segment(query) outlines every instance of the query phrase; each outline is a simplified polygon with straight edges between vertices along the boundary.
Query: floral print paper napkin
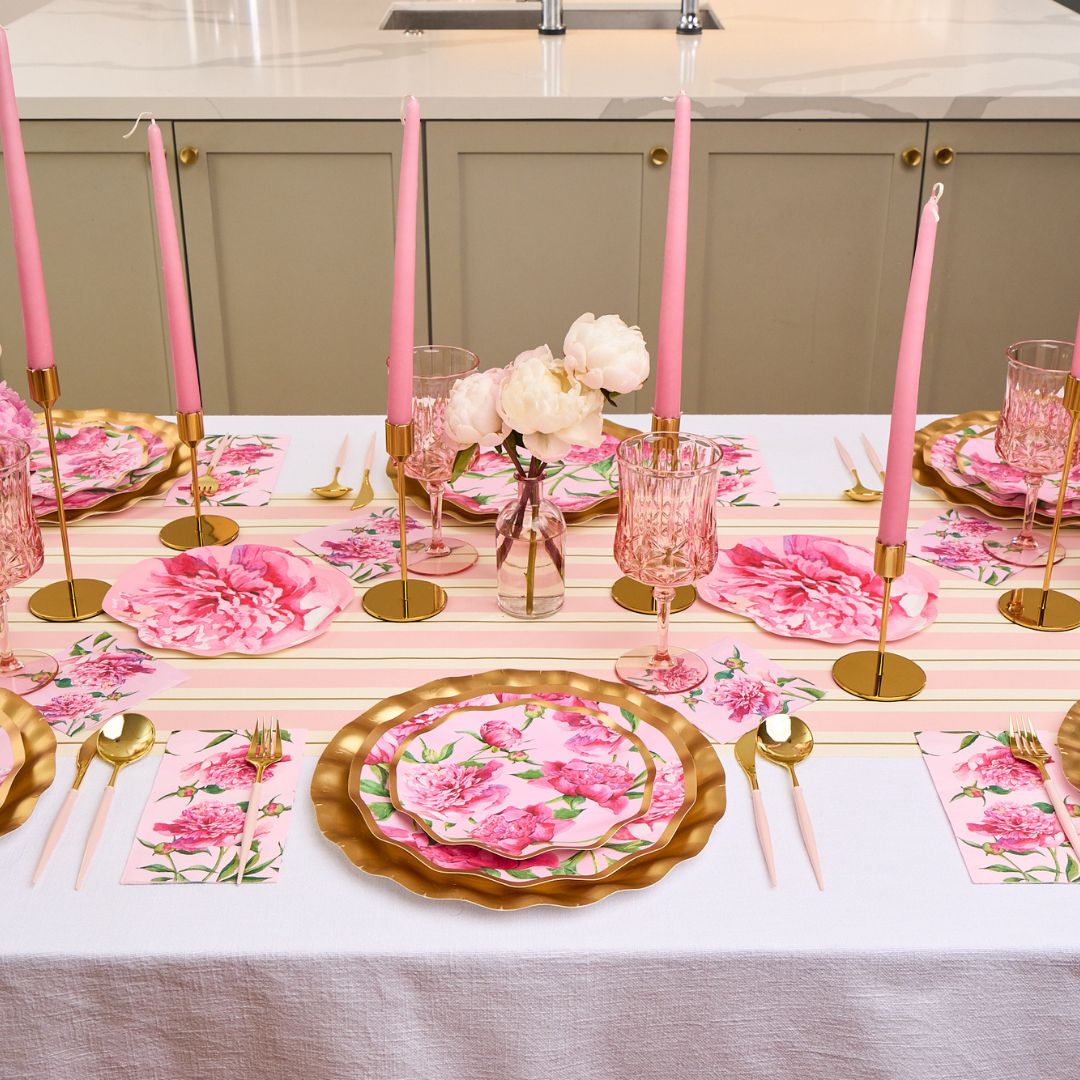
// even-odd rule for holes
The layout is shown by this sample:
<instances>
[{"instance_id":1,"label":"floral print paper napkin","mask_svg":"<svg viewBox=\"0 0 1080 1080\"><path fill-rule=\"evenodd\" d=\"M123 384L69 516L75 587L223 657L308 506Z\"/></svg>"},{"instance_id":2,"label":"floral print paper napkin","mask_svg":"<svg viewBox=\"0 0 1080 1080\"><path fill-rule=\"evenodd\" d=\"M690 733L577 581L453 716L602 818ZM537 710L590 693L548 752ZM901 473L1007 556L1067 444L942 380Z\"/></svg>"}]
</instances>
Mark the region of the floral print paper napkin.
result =
<instances>
[{"instance_id":1,"label":"floral print paper napkin","mask_svg":"<svg viewBox=\"0 0 1080 1080\"><path fill-rule=\"evenodd\" d=\"M723 459L719 475L717 498L723 506L770 507L779 505L779 500L756 438L745 436L718 435L713 438L723 449Z\"/></svg>"},{"instance_id":2,"label":"floral print paper napkin","mask_svg":"<svg viewBox=\"0 0 1080 1080\"><path fill-rule=\"evenodd\" d=\"M390 507L366 513L343 523L315 529L295 538L298 543L350 577L354 582L362 583L398 569L400 542L399 518L395 508ZM423 532L426 526L406 515L407 536Z\"/></svg>"},{"instance_id":3,"label":"floral print paper napkin","mask_svg":"<svg viewBox=\"0 0 1080 1080\"><path fill-rule=\"evenodd\" d=\"M1014 758L1008 746L1008 732L916 732L916 737L972 883L1077 883L1080 879L1080 856L1070 848L1035 767ZM1080 819L1080 794L1066 780L1058 762L1052 759L1047 766L1073 816ZM1040 741L1048 748L1056 745L1052 732L1039 731Z\"/></svg>"},{"instance_id":4,"label":"floral print paper napkin","mask_svg":"<svg viewBox=\"0 0 1080 1080\"><path fill-rule=\"evenodd\" d=\"M75 642L66 655L60 658L58 675L33 702L56 734L66 736L89 735L117 713L128 710L162 690L175 686L185 681L187 676L180 670L135 647L123 647L111 633L103 631L95 635L88 635Z\"/></svg>"},{"instance_id":5,"label":"floral print paper napkin","mask_svg":"<svg viewBox=\"0 0 1080 1080\"><path fill-rule=\"evenodd\" d=\"M995 560L982 545L987 536L1000 532L1005 525L968 510L953 508L927 521L910 535L908 551L911 555L940 567L965 575L985 584L997 586L1009 579L1020 568Z\"/></svg>"},{"instance_id":6,"label":"floral print paper napkin","mask_svg":"<svg viewBox=\"0 0 1080 1080\"><path fill-rule=\"evenodd\" d=\"M229 439L214 471L220 486L216 493L203 499L205 506L267 506L276 486L290 438L286 435L218 436L203 439L198 451L200 475L208 466L220 442ZM175 483L165 499L165 506L191 505L190 475L186 475Z\"/></svg>"},{"instance_id":7,"label":"floral print paper napkin","mask_svg":"<svg viewBox=\"0 0 1080 1080\"><path fill-rule=\"evenodd\" d=\"M251 731L212 730L175 732L171 734L121 880L123 884L172 883L235 883L249 792L256 772L245 760L251 737ZM278 881L286 836L293 809L306 731L281 729L284 755L281 761L265 769L251 853L245 869L244 884Z\"/></svg>"},{"instance_id":8,"label":"floral print paper napkin","mask_svg":"<svg viewBox=\"0 0 1080 1080\"><path fill-rule=\"evenodd\" d=\"M801 712L824 697L826 693L806 679L783 669L755 650L726 636L697 651L708 662L709 672L702 684L683 694L664 695L660 700L674 707L709 738L719 743L733 741L769 716Z\"/></svg>"}]
</instances>

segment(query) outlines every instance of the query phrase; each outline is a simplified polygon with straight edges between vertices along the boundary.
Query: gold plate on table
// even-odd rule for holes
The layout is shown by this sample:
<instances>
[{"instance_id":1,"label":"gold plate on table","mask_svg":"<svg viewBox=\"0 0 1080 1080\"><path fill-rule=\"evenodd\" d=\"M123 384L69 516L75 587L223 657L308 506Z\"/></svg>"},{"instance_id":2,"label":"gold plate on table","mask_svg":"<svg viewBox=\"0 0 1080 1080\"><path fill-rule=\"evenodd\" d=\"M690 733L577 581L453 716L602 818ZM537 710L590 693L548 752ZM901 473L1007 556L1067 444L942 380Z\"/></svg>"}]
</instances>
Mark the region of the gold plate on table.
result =
<instances>
[{"instance_id":1,"label":"gold plate on table","mask_svg":"<svg viewBox=\"0 0 1080 1080\"><path fill-rule=\"evenodd\" d=\"M65 514L69 523L93 515L118 512L144 499L164 492L189 468L190 450L180 439L176 424L152 415L106 409L80 410L56 409L53 413L54 423L91 423L95 421L106 421L119 426L128 425L140 427L152 432L162 439L168 449L162 469L148 477L139 487L117 493L92 506L80 509L68 509ZM57 524L57 513L54 511L37 519L44 524ZM36 422L43 423L43 414L37 413L33 416Z\"/></svg>"},{"instance_id":2,"label":"gold plate on table","mask_svg":"<svg viewBox=\"0 0 1080 1080\"><path fill-rule=\"evenodd\" d=\"M1070 709L1060 727L1056 742L1060 754L1063 771L1069 783L1080 791L1080 701L1077 701Z\"/></svg>"},{"instance_id":3,"label":"gold plate on table","mask_svg":"<svg viewBox=\"0 0 1080 1080\"><path fill-rule=\"evenodd\" d=\"M567 672L510 670L437 680L406 693L388 698L339 730L326 748L315 769L311 789L319 828L356 866L373 875L391 878L411 891L427 897L464 900L491 909L511 910L542 904L566 907L587 906L616 891L645 888L661 879L677 862L693 857L702 849L727 806L724 768L705 737L676 711L628 687ZM660 729L679 737L693 757L697 783L696 798L667 845L656 845L605 878L560 877L524 888L512 888L486 877L435 871L390 841L374 835L351 797L350 777L356 758L369 740L376 739L410 710L414 714L435 704L459 701L493 691L524 693L560 692L629 707Z\"/></svg>"},{"instance_id":4,"label":"gold plate on table","mask_svg":"<svg viewBox=\"0 0 1080 1080\"><path fill-rule=\"evenodd\" d=\"M618 514L618 492L585 509L562 511L568 524L580 523L599 516ZM484 524L494 522L500 508L484 512L472 511L455 504L444 492L443 511L445 516L469 524ZM419 480L406 476L406 495L418 507L427 511L430 506L429 496ZM635 429L620 425L605 418L603 426L604 433L622 440L642 433ZM388 458L385 472L397 490L397 469L392 460Z\"/></svg>"},{"instance_id":5,"label":"gold plate on table","mask_svg":"<svg viewBox=\"0 0 1080 1080\"><path fill-rule=\"evenodd\" d=\"M938 420L917 431L915 435L913 466L913 478L918 484L931 490L953 505L971 507L992 518L1000 520L1021 520L1023 516L1022 507L1004 507L991 502L973 490L948 483L929 462L933 444L941 437L957 433L969 427L984 428L996 426L1000 415L997 409L970 412ZM1054 514L1036 511L1036 521L1041 525L1052 526ZM1080 527L1080 516L1063 518L1062 525L1066 527Z\"/></svg>"},{"instance_id":6,"label":"gold plate on table","mask_svg":"<svg viewBox=\"0 0 1080 1080\"><path fill-rule=\"evenodd\" d=\"M56 739L51 729L36 709L19 696L5 690L0 690L0 712L18 731L22 739L25 761L12 783L6 799L0 807L0 835L14 830L29 818L39 797L52 784L55 774Z\"/></svg>"}]
</instances>

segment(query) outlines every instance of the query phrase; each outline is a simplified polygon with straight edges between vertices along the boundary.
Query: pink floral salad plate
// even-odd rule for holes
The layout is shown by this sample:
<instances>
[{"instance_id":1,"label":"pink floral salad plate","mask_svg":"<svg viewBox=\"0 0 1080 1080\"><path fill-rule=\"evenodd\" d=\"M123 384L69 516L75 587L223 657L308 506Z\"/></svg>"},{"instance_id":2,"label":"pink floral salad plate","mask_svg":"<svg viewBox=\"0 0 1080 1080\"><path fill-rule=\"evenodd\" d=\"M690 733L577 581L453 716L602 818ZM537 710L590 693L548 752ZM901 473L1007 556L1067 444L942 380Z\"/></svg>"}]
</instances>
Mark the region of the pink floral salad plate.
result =
<instances>
[{"instance_id":1,"label":"pink floral salad plate","mask_svg":"<svg viewBox=\"0 0 1080 1080\"><path fill-rule=\"evenodd\" d=\"M407 851L432 871L489 877L511 887L524 887L553 878L601 879L610 876L644 853L658 850L670 841L697 798L696 771L692 755L673 731L659 729L644 719L604 703L558 693L529 695L487 694L461 703L435 706L406 717L380 734L374 733L361 750L354 765L350 796L375 836ZM587 848L550 845L532 856L514 858L477 843L448 843L437 840L411 816L393 805L390 788L391 764L407 742L448 716L520 701L522 723L529 703L565 717L560 723L569 734L567 749L585 763L603 764L609 760L612 734L621 739L635 734L651 759L654 773L648 809L629 819L597 846ZM572 798L600 797L610 801L579 767L576 783L561 772L559 778ZM515 816L512 831L528 834L530 822ZM499 713L488 722L513 724L514 713ZM552 805L576 809L563 799L556 799ZM565 792L549 786L546 793L561 796ZM488 734L500 740L505 732ZM607 716L607 723L597 722L600 715Z\"/></svg>"},{"instance_id":2,"label":"pink floral salad plate","mask_svg":"<svg viewBox=\"0 0 1080 1080\"><path fill-rule=\"evenodd\" d=\"M403 740L389 766L390 801L439 843L472 845L515 860L526 859L554 848L588 849L604 845L618 830L649 811L656 767L643 742L620 722L615 722L600 708L577 703L566 709L551 708L542 698L524 698L458 707Z\"/></svg>"},{"instance_id":3,"label":"pink floral salad plate","mask_svg":"<svg viewBox=\"0 0 1080 1080\"><path fill-rule=\"evenodd\" d=\"M148 645L204 656L220 656L228 654L261 655L278 652L315 637L327 630L333 619L351 603L354 595L350 581L336 570L280 548L254 544L239 544L228 547L202 547L175 556L149 558L126 570L105 596L104 611L135 629L140 639Z\"/></svg>"},{"instance_id":4,"label":"pink floral salad plate","mask_svg":"<svg viewBox=\"0 0 1080 1080\"><path fill-rule=\"evenodd\" d=\"M957 473L967 486L982 485L992 494L1023 501L1027 487L1027 475L1024 470L1003 461L997 451L995 443L995 431L991 429L975 435L957 437L954 454ZM1038 492L1039 502L1055 507L1060 492L1060 474L1046 477ZM1080 465L1076 465L1071 473L1066 505L1075 510L1080 497Z\"/></svg>"},{"instance_id":5,"label":"pink floral salad plate","mask_svg":"<svg viewBox=\"0 0 1080 1080\"><path fill-rule=\"evenodd\" d=\"M713 606L750 618L762 629L781 636L805 638L836 644L865 640L878 641L884 582L875 574L873 553L856 545L823 536L792 534L779 538L754 538L720 551L714 570L697 584L699 596ZM893 583L888 628L889 641L906 638L928 626L937 617L938 581L930 571L908 562L905 574Z\"/></svg>"}]
</instances>

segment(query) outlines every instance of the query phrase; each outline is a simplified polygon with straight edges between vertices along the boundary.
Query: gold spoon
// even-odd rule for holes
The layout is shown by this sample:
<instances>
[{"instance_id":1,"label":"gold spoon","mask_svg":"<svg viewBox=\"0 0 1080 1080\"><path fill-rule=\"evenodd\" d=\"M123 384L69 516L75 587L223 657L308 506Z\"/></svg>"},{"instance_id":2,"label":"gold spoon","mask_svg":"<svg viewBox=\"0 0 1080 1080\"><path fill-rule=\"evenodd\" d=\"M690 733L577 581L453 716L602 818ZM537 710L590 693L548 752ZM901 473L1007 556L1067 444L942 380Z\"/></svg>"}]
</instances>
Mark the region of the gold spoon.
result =
<instances>
[{"instance_id":1,"label":"gold spoon","mask_svg":"<svg viewBox=\"0 0 1080 1080\"><path fill-rule=\"evenodd\" d=\"M103 831L120 770L147 755L153 747L156 735L155 727L147 717L136 713L127 713L111 718L99 732L97 738L96 755L114 768L102 797L89 834L77 878L75 888L80 889Z\"/></svg>"},{"instance_id":2,"label":"gold spoon","mask_svg":"<svg viewBox=\"0 0 1080 1080\"><path fill-rule=\"evenodd\" d=\"M843 495L849 499L858 502L871 502L880 500L883 494L880 490L869 488L862 484L853 461L845 448L838 438L834 437L834 442L841 460L850 473L854 481L853 486L844 490Z\"/></svg>"},{"instance_id":3,"label":"gold spoon","mask_svg":"<svg viewBox=\"0 0 1080 1080\"><path fill-rule=\"evenodd\" d=\"M197 479L198 492L201 497L208 497L216 494L220 487L220 484L214 473L230 440L230 436L221 436L205 471Z\"/></svg>"},{"instance_id":4,"label":"gold spoon","mask_svg":"<svg viewBox=\"0 0 1080 1080\"><path fill-rule=\"evenodd\" d=\"M345 463L348 446L348 435L346 435L342 443L337 456L331 481L327 484L312 488L312 492L322 498L329 499L338 499L350 493L352 489L343 485L338 482L339 475Z\"/></svg>"},{"instance_id":5,"label":"gold spoon","mask_svg":"<svg viewBox=\"0 0 1080 1080\"><path fill-rule=\"evenodd\" d=\"M72 786L50 830L32 878L32 884L36 885L41 879L49 861L62 836L76 800L78 791L90 764L96 753L99 732L95 732L83 741L78 754L75 774Z\"/></svg>"},{"instance_id":6,"label":"gold spoon","mask_svg":"<svg viewBox=\"0 0 1080 1080\"><path fill-rule=\"evenodd\" d=\"M812 825L794 767L805 760L813 750L814 742L812 733L807 725L796 716L767 718L758 728L757 740L759 750L765 758L787 769L791 778L796 812L805 848L809 857L819 889L825 889ZM790 731L783 730L787 725L790 720Z\"/></svg>"},{"instance_id":7,"label":"gold spoon","mask_svg":"<svg viewBox=\"0 0 1080 1080\"><path fill-rule=\"evenodd\" d=\"M356 498L352 504L351 509L356 510L365 506L372 501L374 495L370 479L370 472L373 464L376 436L373 432L369 443L365 461L362 480Z\"/></svg>"}]
</instances>

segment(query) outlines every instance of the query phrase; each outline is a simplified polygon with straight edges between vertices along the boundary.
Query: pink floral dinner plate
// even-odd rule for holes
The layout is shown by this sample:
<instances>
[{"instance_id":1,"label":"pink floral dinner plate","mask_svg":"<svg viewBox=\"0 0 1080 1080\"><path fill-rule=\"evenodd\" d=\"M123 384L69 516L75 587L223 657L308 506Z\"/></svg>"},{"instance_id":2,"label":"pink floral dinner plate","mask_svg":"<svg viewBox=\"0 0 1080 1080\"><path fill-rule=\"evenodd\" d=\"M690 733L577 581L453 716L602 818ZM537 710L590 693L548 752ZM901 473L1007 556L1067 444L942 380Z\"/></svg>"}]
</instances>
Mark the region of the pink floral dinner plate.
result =
<instances>
[{"instance_id":1,"label":"pink floral dinner plate","mask_svg":"<svg viewBox=\"0 0 1080 1080\"><path fill-rule=\"evenodd\" d=\"M970 437L957 444L955 456L957 471L969 486L974 482L982 484L994 494L1023 500L1028 485L1024 470L1003 461L995 449L995 432L989 431L979 435ZM1060 475L1045 478L1038 492L1039 502L1055 507L1060 492ZM1071 473L1066 505L1075 505L1080 498L1080 465L1076 465Z\"/></svg>"},{"instance_id":2,"label":"pink floral dinner plate","mask_svg":"<svg viewBox=\"0 0 1080 1080\"><path fill-rule=\"evenodd\" d=\"M559 693L485 695L461 703L432 707L393 726L367 749L351 799L362 813L375 836L406 851L435 872L486 876L513 887L527 886L555 877L599 879L609 876L645 852L654 851L668 843L695 802L697 791L694 759L675 733L609 705ZM409 815L394 807L390 792L390 766L404 742L449 714L496 704L522 701L538 702L553 713L565 715L566 749L587 761L602 762L608 755L615 724L597 724L595 713L602 713L633 731L652 758L655 771L649 810L621 827L600 846L588 849L553 847L527 858L513 858L473 844L439 843Z\"/></svg>"},{"instance_id":3,"label":"pink floral dinner plate","mask_svg":"<svg viewBox=\"0 0 1080 1080\"><path fill-rule=\"evenodd\" d=\"M460 706L404 739L389 767L390 801L440 843L472 845L518 861L554 848L587 849L601 846L632 820L649 812L656 768L642 740L599 708L581 705L565 710L551 708L542 698L523 698Z\"/></svg>"},{"instance_id":4,"label":"pink floral dinner plate","mask_svg":"<svg viewBox=\"0 0 1080 1080\"><path fill-rule=\"evenodd\" d=\"M350 581L336 570L280 548L254 544L239 544L228 547L203 547L173 556L147 559L126 570L105 596L104 611L134 628L142 641L154 647L179 650L201 656L219 656L231 653L259 655L277 652L311 639L328 629L335 616L347 607L354 597Z\"/></svg>"},{"instance_id":5,"label":"pink floral dinner plate","mask_svg":"<svg viewBox=\"0 0 1080 1080\"><path fill-rule=\"evenodd\" d=\"M778 547L776 538L755 538L720 551L714 570L697 584L699 596L713 606L747 617L771 633L839 644L862 640L878 641L883 582L874 572L872 552L853 544L823 536L792 534L783 536ZM900 640L928 626L937 616L938 583L932 572L908 562L905 574L893 583L887 639Z\"/></svg>"}]
</instances>

